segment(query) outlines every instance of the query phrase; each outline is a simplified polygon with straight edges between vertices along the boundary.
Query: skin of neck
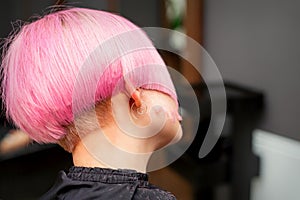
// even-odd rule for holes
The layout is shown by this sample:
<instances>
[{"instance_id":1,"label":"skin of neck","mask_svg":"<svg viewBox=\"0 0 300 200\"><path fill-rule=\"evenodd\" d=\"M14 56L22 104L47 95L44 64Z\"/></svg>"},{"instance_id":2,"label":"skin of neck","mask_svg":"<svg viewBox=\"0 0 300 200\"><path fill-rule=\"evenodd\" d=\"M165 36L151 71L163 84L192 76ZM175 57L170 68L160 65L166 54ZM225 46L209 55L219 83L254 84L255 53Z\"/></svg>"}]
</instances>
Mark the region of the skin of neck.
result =
<instances>
[{"instance_id":1,"label":"skin of neck","mask_svg":"<svg viewBox=\"0 0 300 200\"><path fill-rule=\"evenodd\" d=\"M153 152L158 149L172 143L173 140L178 140L180 133L170 141L170 137L165 133L165 128L162 129L161 132L149 138L143 139L139 138L135 138L127 134L122 131L117 127L109 127L99 130L89 134L78 143L72 153L73 157L74 166L90 167L94 168L95 167L117 169L132 169L141 172L145 173L147 169L147 165L150 158ZM111 144L111 146L103 145L104 140ZM108 159L111 161L111 164L101 161ZM99 142L100 139L103 142Z\"/></svg>"},{"instance_id":2,"label":"skin of neck","mask_svg":"<svg viewBox=\"0 0 300 200\"><path fill-rule=\"evenodd\" d=\"M140 139L134 138L126 134L117 127L107 127L105 128L91 133L84 138L76 145L74 150L72 153L73 158L73 162L75 166L108 168L115 169L125 168L128 169L133 169L140 172L146 172L147 164L152 152L156 149L158 144L153 143L155 138L144 139ZM118 158L111 164L104 162L102 158L102 154L107 155L111 158ZM121 155L123 151L134 157L134 155L143 155L142 158L136 159L128 158L126 159ZM103 149L99 140L105 140L112 145ZM114 151L114 147L119 150L121 151ZM100 145L91 144L96 142ZM102 135L102 137L98 136Z\"/></svg>"}]
</instances>

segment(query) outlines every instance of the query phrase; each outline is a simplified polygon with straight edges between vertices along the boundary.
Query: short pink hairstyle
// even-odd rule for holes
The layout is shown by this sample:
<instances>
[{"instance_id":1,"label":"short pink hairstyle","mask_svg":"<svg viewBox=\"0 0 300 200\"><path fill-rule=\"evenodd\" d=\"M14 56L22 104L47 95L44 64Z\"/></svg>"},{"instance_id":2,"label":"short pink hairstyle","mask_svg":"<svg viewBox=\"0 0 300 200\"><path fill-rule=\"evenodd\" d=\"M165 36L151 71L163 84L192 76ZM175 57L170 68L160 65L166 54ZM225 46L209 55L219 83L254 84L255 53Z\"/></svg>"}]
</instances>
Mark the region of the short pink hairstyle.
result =
<instances>
[{"instance_id":1,"label":"short pink hairstyle","mask_svg":"<svg viewBox=\"0 0 300 200\"><path fill-rule=\"evenodd\" d=\"M23 26L19 32L9 39L8 46L5 50L1 66L2 70L2 96L7 114L17 126L29 134L31 138L38 142L55 143L66 135L65 126L74 121L74 116L84 109L84 104L74 114L72 107L74 85L80 70L86 60L98 46L111 38L123 33L140 29L124 18L107 12L80 8L73 8L49 14L29 24ZM156 65L162 68L162 75L165 80L171 81L165 64L148 38L143 34L143 40L148 41L147 48L131 52L116 59L112 62L102 63L98 59L91 60L92 64L101 68L104 74L100 77L88 77L92 80L99 79L94 101L98 102L111 97L117 82L124 77L124 73L129 72L138 67L148 65ZM161 84L149 84L160 73L143 67L143 70L137 70L131 78L134 87L142 87L146 89L154 89L168 94L177 101L175 90L173 86L167 87ZM121 49L131 42L119 40L114 43L113 49ZM87 80L83 80L83 88L88 92L91 83ZM82 102L86 95L82 95ZM102 52L107 55L111 52ZM135 82L135 78L140 80Z\"/></svg>"}]
</instances>

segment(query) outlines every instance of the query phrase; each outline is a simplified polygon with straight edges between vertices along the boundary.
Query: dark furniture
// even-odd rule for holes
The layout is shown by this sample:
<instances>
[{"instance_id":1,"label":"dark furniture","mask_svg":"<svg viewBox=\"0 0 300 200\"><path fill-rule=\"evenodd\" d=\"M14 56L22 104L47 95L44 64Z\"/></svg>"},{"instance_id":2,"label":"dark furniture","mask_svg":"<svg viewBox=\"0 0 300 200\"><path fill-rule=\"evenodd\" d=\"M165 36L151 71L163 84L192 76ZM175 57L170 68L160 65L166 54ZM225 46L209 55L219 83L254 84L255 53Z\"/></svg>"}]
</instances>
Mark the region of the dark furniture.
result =
<instances>
[{"instance_id":1,"label":"dark furniture","mask_svg":"<svg viewBox=\"0 0 300 200\"><path fill-rule=\"evenodd\" d=\"M227 191L221 199L242 200L250 200L250 186L252 178L259 174L259 158L252 153L252 133L254 129L258 127L258 123L263 110L263 94L259 92L232 84L226 82L225 87L227 98L227 109L225 125L220 138L211 152L205 157L201 159L198 157L199 151L207 130L210 119L210 99L206 85L202 84L198 85L194 85L194 89L198 97L199 105L201 113L198 131L194 141L184 155L178 160L172 164L172 167L192 182L195 192L195 199L215 200L219 199L215 194L216 188L220 185L227 185ZM216 83L215 90L219 87Z\"/></svg>"}]
</instances>

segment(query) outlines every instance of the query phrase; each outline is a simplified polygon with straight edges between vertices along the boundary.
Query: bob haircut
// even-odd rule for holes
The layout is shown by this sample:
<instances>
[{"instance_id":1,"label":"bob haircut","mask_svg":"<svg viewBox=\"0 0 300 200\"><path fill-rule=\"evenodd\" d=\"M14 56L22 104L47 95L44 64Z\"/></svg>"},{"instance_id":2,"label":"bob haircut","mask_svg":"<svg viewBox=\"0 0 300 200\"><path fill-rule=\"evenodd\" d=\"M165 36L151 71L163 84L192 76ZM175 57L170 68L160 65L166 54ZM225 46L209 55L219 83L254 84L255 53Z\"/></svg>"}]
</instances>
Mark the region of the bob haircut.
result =
<instances>
[{"instance_id":1,"label":"bob haircut","mask_svg":"<svg viewBox=\"0 0 300 200\"><path fill-rule=\"evenodd\" d=\"M74 131L69 130L77 117L83 116L90 107L111 98L118 82L124 78L126 73L131 74L128 79L135 88L139 87L161 91L169 95L177 102L176 93L169 74L163 61L147 36L137 26L120 16L106 12L82 8L70 8L52 13L22 27L19 32L8 39L4 51L1 65L2 73L2 96L6 110L6 115L14 122L16 126L23 130L34 140L41 143L61 143L66 150L71 151L78 139ZM91 66L98 66L89 70L88 76L79 76L88 59ZM126 50L133 40L142 43L141 47L131 51ZM74 95L75 85L79 85L81 95L76 101L76 109L74 109ZM130 34L131 40L117 36L124 33L133 32L138 30L140 34ZM90 92L94 94L94 102L87 101L86 98ZM100 54L89 59L95 50L100 47ZM166 84L157 84L156 77L161 77ZM107 40L111 41L106 49L101 47ZM148 65L159 66L159 70L149 67L142 67ZM109 57L117 50L117 58ZM91 89L96 82L96 91ZM99 78L99 69L102 73ZM139 68L143 70L134 70Z\"/></svg>"}]
</instances>

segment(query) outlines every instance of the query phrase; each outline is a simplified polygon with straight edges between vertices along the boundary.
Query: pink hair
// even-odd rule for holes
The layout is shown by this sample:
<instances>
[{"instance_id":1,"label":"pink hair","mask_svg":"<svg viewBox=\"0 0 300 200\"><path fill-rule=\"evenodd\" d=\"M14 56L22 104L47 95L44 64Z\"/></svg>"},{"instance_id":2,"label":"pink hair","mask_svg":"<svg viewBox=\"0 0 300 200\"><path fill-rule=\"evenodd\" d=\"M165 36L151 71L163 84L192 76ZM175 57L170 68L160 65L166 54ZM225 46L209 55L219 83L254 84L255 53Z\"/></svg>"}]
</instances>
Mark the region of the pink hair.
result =
<instances>
[{"instance_id":1,"label":"pink hair","mask_svg":"<svg viewBox=\"0 0 300 200\"><path fill-rule=\"evenodd\" d=\"M147 89L154 89L168 94L177 101L174 86L170 84L171 80L163 61L145 34L135 35L130 34L132 41L141 41L141 49L123 54L122 51L131 41L120 39L110 41L110 48L99 48L103 58L99 59L99 54L93 57L93 53L102 44L114 37L118 38L118 35L140 29L127 20L119 16L105 12L81 8L74 8L47 15L33 23L23 26L18 34L14 36L8 48L5 53L1 64L3 79L2 85L3 89L2 96L6 109L6 114L13 120L16 125L29 134L31 138L39 142L56 142L66 134L65 126L72 122L75 115L83 111L91 102L85 102L86 93L94 93L96 102L111 97L118 82L127 74L134 87L143 87ZM74 84L79 85L81 94L75 114L72 108L74 101ZM80 79L80 72L87 63L98 66ZM117 59L109 57L115 49L119 52L114 55L119 55ZM96 80L97 86L96 91L90 91L91 86ZM146 69L146 65L160 66L159 71L151 67ZM142 70L132 71L140 66ZM101 77L94 70L101 71ZM157 75L161 80L156 80Z\"/></svg>"}]
</instances>

